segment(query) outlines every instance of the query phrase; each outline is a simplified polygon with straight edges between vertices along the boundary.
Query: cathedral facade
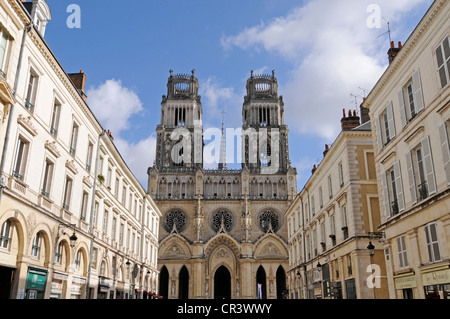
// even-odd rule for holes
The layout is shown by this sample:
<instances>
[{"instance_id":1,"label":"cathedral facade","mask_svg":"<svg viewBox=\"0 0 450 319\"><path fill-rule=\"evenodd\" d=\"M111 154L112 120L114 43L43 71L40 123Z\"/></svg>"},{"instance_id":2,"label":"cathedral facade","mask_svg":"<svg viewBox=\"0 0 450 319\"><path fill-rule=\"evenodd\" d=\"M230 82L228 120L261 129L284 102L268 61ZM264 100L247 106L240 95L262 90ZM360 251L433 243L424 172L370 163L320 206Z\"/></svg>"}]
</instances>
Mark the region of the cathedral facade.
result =
<instances>
[{"instance_id":1,"label":"cathedral facade","mask_svg":"<svg viewBox=\"0 0 450 319\"><path fill-rule=\"evenodd\" d=\"M282 298L287 291L286 276L289 265L287 242L287 224L284 219L284 214L297 193L296 169L291 166L289 159L288 128L284 122L284 99L278 95L278 83L274 73L270 75L251 75L247 82L247 90L242 109L241 147L242 159L241 169L228 169L225 157L225 132L223 124L220 162L217 169L206 169L204 163L204 132L202 123L203 113L198 81L193 70L191 74L174 74L171 70L167 86L167 96L163 94L161 106L161 123L157 128L157 147L154 165L148 169L149 181L148 191L161 211L162 217L160 222L158 268L160 272L159 283L159 294L169 299L258 299L269 299Z\"/></svg>"}]
</instances>

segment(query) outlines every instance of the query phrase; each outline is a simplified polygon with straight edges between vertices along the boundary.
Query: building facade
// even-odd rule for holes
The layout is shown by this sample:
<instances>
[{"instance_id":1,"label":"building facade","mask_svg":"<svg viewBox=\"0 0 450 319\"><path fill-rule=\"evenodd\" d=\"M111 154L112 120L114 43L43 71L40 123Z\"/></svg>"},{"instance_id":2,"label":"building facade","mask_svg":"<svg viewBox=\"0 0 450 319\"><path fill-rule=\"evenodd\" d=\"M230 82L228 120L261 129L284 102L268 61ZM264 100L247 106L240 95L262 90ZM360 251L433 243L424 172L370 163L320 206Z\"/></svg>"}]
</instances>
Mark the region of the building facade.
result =
<instances>
[{"instance_id":1,"label":"building facade","mask_svg":"<svg viewBox=\"0 0 450 319\"><path fill-rule=\"evenodd\" d=\"M378 203L378 195L370 121L360 124L360 120L355 111L348 114L344 111L341 132L332 146L326 146L323 159L319 166L315 165L311 177L286 212L285 216L288 227L289 247L289 270L288 275L289 295L291 299L373 299L387 297L386 274L382 250L379 246L372 254L367 248L371 242L377 241L377 227L380 223L380 211Z\"/></svg>"},{"instance_id":2,"label":"building facade","mask_svg":"<svg viewBox=\"0 0 450 319\"><path fill-rule=\"evenodd\" d=\"M161 107L161 123L157 128L157 147L155 165L149 169L149 192L162 212L160 227L158 269L160 273L160 294L169 299L184 299L237 298L241 299L272 298L281 298L286 289L286 273L288 268L287 229L283 214L296 194L296 170L290 166L288 146L288 129L284 122L284 105L282 97L278 96L278 84L275 75L251 75L247 82L247 91L242 110L243 123L242 130L242 170L228 170L222 146L218 169L204 169L204 135L202 123L203 111L197 78L194 71L190 74L174 74L170 71L167 96L163 96ZM224 145L224 129L222 129L222 145Z\"/></svg>"},{"instance_id":3,"label":"building facade","mask_svg":"<svg viewBox=\"0 0 450 319\"><path fill-rule=\"evenodd\" d=\"M383 249L386 263L389 287L389 297L395 299L448 298L450 283L450 252L448 243L450 242L450 157L449 153L450 111L450 48L449 44L450 24L450 5L448 1L436 0L403 46L396 47L393 43L389 51L390 65L373 89L364 104L370 111L375 149L375 162L380 195L381 222L378 230L384 234L383 242L374 244L379 249Z\"/></svg>"},{"instance_id":4,"label":"building facade","mask_svg":"<svg viewBox=\"0 0 450 319\"><path fill-rule=\"evenodd\" d=\"M157 267L158 236L160 212L150 197L135 178L114 145L112 134L103 129L87 105L84 90L86 77L84 73L67 74L54 55L44 39L45 29L51 17L49 5L43 0L23 1L9 0L0 2L0 23L1 39L0 48L1 70L0 79L2 111L1 141L3 148L1 164L0 231L0 298L23 299L60 298L142 298L157 291L158 272Z\"/></svg>"}]
</instances>

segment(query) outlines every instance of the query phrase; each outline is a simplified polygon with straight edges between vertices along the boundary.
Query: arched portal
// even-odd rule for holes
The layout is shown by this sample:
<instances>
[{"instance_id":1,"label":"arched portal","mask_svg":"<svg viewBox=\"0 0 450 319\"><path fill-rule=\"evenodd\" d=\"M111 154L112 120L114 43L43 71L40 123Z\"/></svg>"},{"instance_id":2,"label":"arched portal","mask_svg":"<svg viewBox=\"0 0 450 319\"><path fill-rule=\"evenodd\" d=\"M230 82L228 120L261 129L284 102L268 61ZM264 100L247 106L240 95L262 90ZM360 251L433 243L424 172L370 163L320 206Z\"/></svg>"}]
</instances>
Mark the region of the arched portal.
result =
<instances>
[{"instance_id":1,"label":"arched portal","mask_svg":"<svg viewBox=\"0 0 450 319\"><path fill-rule=\"evenodd\" d=\"M282 266L280 266L277 271L276 276L276 281L277 295L277 299L283 299L283 293L285 292L286 288L286 275Z\"/></svg>"},{"instance_id":2,"label":"arched portal","mask_svg":"<svg viewBox=\"0 0 450 319\"><path fill-rule=\"evenodd\" d=\"M258 269L256 279L256 294L258 299L267 299L266 284L266 274L264 269L261 265Z\"/></svg>"},{"instance_id":3,"label":"arched portal","mask_svg":"<svg viewBox=\"0 0 450 319\"><path fill-rule=\"evenodd\" d=\"M165 265L163 267L160 272L159 287L159 295L163 297L163 299L168 299L168 295L169 279L169 273Z\"/></svg>"},{"instance_id":4,"label":"arched portal","mask_svg":"<svg viewBox=\"0 0 450 319\"><path fill-rule=\"evenodd\" d=\"M216 270L214 277L214 298L217 299L231 299L231 277L230 273L226 267L222 266Z\"/></svg>"},{"instance_id":5,"label":"arched portal","mask_svg":"<svg viewBox=\"0 0 450 319\"><path fill-rule=\"evenodd\" d=\"M187 269L186 266L183 266L179 274L179 298L177 299L188 299L189 297L189 274Z\"/></svg>"}]
</instances>

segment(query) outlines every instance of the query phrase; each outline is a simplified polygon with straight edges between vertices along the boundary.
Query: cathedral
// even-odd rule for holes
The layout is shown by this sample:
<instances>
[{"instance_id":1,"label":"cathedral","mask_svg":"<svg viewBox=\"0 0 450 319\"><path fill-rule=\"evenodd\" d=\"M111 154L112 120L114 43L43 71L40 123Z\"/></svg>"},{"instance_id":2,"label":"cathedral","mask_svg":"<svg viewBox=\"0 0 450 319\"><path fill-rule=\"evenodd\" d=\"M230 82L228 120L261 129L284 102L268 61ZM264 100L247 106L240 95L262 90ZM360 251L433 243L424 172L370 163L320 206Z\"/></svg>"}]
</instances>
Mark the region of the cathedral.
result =
<instances>
[{"instance_id":1,"label":"cathedral","mask_svg":"<svg viewBox=\"0 0 450 319\"><path fill-rule=\"evenodd\" d=\"M274 73L258 75L252 73L247 82L247 90L242 109L242 127L240 136L242 157L240 169L228 169L225 147L225 131L223 123L219 165L214 169L206 168L204 163L205 151L204 129L202 124L203 112L198 80L193 69L192 74L174 74L171 69L167 85L167 96L163 94L161 106L161 122L157 127L157 144L155 162L148 170L149 179L148 191L162 213L159 232L159 254L158 258L159 282L159 294L168 299L272 299L283 298L287 290L286 272L289 266L287 243L288 234L284 214L297 193L296 169L292 167L289 158L288 128L284 120L284 104L282 96L278 96L278 83Z\"/></svg>"}]
</instances>

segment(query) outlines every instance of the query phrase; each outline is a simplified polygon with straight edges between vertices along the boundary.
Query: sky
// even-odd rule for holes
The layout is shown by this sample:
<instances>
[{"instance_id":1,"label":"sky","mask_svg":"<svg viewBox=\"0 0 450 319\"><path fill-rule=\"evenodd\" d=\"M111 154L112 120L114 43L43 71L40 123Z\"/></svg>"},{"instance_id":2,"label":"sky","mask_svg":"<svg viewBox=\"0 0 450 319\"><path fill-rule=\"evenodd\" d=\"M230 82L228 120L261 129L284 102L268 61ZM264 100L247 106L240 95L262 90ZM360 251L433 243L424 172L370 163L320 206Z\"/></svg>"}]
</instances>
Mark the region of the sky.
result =
<instances>
[{"instance_id":1,"label":"sky","mask_svg":"<svg viewBox=\"0 0 450 319\"><path fill-rule=\"evenodd\" d=\"M89 0L47 0L51 10L52 19L47 26L45 39L67 73L75 73L81 70L87 75L86 90L88 104L103 127L112 131L117 148L143 187L147 189L147 168L153 165L156 149L155 130L160 121L162 95L167 94L167 80L171 69L176 73L190 73L194 68L200 85L199 92L202 98L204 128L220 128L222 119L221 111L225 111L225 127L238 128L242 126L241 111L246 91L244 87L252 69L257 74L270 74L274 69L285 105L285 120L290 129L289 140L291 165L298 170L298 190L302 189L311 175L311 169L322 160L325 144L332 145L339 133L343 109L359 110L359 105L376 83L388 66L389 35L387 26L389 21L392 41L405 43L432 3L432 0L232 0L222 1L200 0L183 1ZM230 163L228 168L240 168L239 164Z\"/></svg>"}]
</instances>

